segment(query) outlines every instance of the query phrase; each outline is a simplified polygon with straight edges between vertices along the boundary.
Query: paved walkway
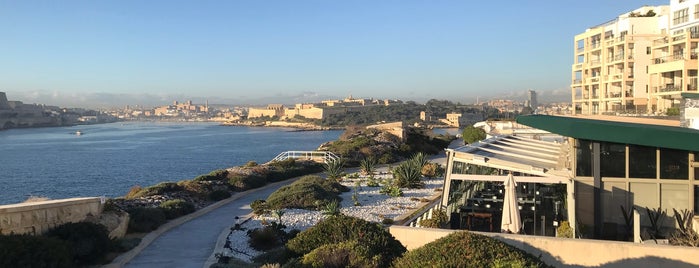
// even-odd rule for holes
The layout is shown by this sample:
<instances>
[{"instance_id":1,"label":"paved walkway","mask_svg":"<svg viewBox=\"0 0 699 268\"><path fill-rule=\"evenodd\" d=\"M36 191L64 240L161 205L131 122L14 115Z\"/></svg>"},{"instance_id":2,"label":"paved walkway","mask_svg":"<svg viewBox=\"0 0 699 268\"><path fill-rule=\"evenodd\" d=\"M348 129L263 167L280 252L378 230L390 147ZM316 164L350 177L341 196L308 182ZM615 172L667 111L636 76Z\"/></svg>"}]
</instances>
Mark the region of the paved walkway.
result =
<instances>
[{"instance_id":1,"label":"paved walkway","mask_svg":"<svg viewBox=\"0 0 699 268\"><path fill-rule=\"evenodd\" d=\"M165 267L169 268L180 267L191 267L202 268L215 248L217 240L222 231L228 229L235 222L234 217L247 215L251 213L250 202L259 199L266 199L269 194L284 185L291 183L294 179L268 185L262 188L238 194L228 203L216 208L212 208L204 214L163 232L158 236L148 245L134 257L123 266L126 267ZM120 267L129 253L125 253L113 262L109 267Z\"/></svg>"},{"instance_id":2,"label":"paved walkway","mask_svg":"<svg viewBox=\"0 0 699 268\"><path fill-rule=\"evenodd\" d=\"M249 205L253 201L259 199L265 199L273 192L282 186L292 183L295 179L274 183L258 189L236 194L229 202L219 206L210 206L187 216L176 219L161 227L144 238L144 245L124 254L113 261L108 267L165 267L169 268L190 267L202 268L216 248L216 244L223 232L233 225L235 215L240 217L250 214L252 210ZM446 160L443 153L430 157L431 161L444 165ZM457 140L450 144L450 149L460 145ZM347 172L356 171L347 168Z\"/></svg>"}]
</instances>

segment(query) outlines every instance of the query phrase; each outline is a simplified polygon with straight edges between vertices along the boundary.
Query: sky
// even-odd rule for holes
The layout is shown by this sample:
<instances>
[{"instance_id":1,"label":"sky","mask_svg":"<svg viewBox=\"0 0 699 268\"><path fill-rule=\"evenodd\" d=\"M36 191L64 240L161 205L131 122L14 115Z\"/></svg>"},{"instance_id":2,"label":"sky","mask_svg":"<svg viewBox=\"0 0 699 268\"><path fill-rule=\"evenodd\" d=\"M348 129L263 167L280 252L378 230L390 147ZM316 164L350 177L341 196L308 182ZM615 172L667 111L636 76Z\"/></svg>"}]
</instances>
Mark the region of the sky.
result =
<instances>
[{"instance_id":1,"label":"sky","mask_svg":"<svg viewBox=\"0 0 699 268\"><path fill-rule=\"evenodd\" d=\"M669 5L669 0L512 1L312 0L143 1L137 0L102 1L64 1L0 0L0 90L7 93L8 99L70 107L94 108L127 105L163 105L174 100L231 104L298 103L345 97L412 100L420 103L433 98L465 103L492 99L524 99L527 89L537 90L540 101L568 101L575 35L643 5Z\"/></svg>"}]
</instances>

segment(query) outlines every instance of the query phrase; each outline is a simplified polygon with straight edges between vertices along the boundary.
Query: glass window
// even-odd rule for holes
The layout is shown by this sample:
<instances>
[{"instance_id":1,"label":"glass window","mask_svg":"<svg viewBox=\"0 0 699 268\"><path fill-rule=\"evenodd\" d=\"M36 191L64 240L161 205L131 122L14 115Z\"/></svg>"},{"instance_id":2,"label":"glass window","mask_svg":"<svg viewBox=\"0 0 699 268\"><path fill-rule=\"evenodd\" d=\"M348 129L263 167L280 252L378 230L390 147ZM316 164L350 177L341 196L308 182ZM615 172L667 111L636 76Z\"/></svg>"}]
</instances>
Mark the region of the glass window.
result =
<instances>
[{"instance_id":1,"label":"glass window","mask_svg":"<svg viewBox=\"0 0 699 268\"><path fill-rule=\"evenodd\" d=\"M688 163L688 152L683 150L665 149L660 149L660 179L688 179L689 168Z\"/></svg>"},{"instance_id":2,"label":"glass window","mask_svg":"<svg viewBox=\"0 0 699 268\"><path fill-rule=\"evenodd\" d=\"M608 143L604 142L600 144L600 175L603 177L618 177L622 178L626 177L625 172L626 145L622 144L614 143Z\"/></svg>"},{"instance_id":3,"label":"glass window","mask_svg":"<svg viewBox=\"0 0 699 268\"><path fill-rule=\"evenodd\" d=\"M694 188L694 211L697 212L699 211L699 186L697 185L695 185Z\"/></svg>"},{"instance_id":4,"label":"glass window","mask_svg":"<svg viewBox=\"0 0 699 268\"><path fill-rule=\"evenodd\" d=\"M576 140L576 176L592 176L592 143L587 140Z\"/></svg>"},{"instance_id":5,"label":"glass window","mask_svg":"<svg viewBox=\"0 0 699 268\"><path fill-rule=\"evenodd\" d=\"M676 185L678 184L669 184L661 184L661 208L667 212L668 216L674 215L673 208L679 211L689 209L689 196L688 185L684 184ZM671 221L668 225L672 224Z\"/></svg>"},{"instance_id":6,"label":"glass window","mask_svg":"<svg viewBox=\"0 0 699 268\"><path fill-rule=\"evenodd\" d=\"M634 207L643 209L647 207L653 209L658 207L658 202L657 183L654 182L650 183L636 183L632 182L630 185L630 195L629 197ZM641 216L641 225L650 225L648 217Z\"/></svg>"},{"instance_id":7,"label":"glass window","mask_svg":"<svg viewBox=\"0 0 699 268\"><path fill-rule=\"evenodd\" d=\"M635 145L629 145L629 178L656 178L656 149L652 147L641 146Z\"/></svg>"}]
</instances>

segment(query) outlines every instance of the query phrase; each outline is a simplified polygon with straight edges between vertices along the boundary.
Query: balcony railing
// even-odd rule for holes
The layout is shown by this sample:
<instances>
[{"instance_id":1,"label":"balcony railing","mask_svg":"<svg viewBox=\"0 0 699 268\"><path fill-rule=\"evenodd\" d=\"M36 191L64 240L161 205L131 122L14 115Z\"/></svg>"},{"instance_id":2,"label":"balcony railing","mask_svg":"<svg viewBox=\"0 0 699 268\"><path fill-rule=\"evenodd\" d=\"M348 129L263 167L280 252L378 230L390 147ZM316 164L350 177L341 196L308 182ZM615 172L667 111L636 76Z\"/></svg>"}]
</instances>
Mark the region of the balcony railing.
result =
<instances>
[{"instance_id":1,"label":"balcony railing","mask_svg":"<svg viewBox=\"0 0 699 268\"><path fill-rule=\"evenodd\" d=\"M584 51L584 47L578 47L576 50L577 53L580 53Z\"/></svg>"},{"instance_id":2,"label":"balcony railing","mask_svg":"<svg viewBox=\"0 0 699 268\"><path fill-rule=\"evenodd\" d=\"M596 42L592 42L590 47L592 48L590 49L595 49L600 47L602 45L599 43L602 43L598 41Z\"/></svg>"},{"instance_id":3,"label":"balcony railing","mask_svg":"<svg viewBox=\"0 0 699 268\"><path fill-rule=\"evenodd\" d=\"M598 65L602 62L598 59L594 59L596 60L590 60L590 62L588 62L592 65Z\"/></svg>"},{"instance_id":4,"label":"balcony railing","mask_svg":"<svg viewBox=\"0 0 699 268\"><path fill-rule=\"evenodd\" d=\"M668 38L666 37L663 38L654 40L653 42L653 46L658 46L663 45L668 43Z\"/></svg>"},{"instance_id":5,"label":"balcony railing","mask_svg":"<svg viewBox=\"0 0 699 268\"><path fill-rule=\"evenodd\" d=\"M659 64L683 60L695 60L699 58L699 53L695 52L690 52L692 53L684 53L671 55L667 56L659 57L653 59L654 64Z\"/></svg>"},{"instance_id":6,"label":"balcony railing","mask_svg":"<svg viewBox=\"0 0 699 268\"><path fill-rule=\"evenodd\" d=\"M666 85L661 87L654 87L654 91L657 92L670 92L681 91L681 85L671 84Z\"/></svg>"},{"instance_id":7,"label":"balcony railing","mask_svg":"<svg viewBox=\"0 0 699 268\"><path fill-rule=\"evenodd\" d=\"M579 64L574 64L573 67L575 69L581 69L583 64L581 63L577 63Z\"/></svg>"},{"instance_id":8,"label":"balcony railing","mask_svg":"<svg viewBox=\"0 0 699 268\"><path fill-rule=\"evenodd\" d=\"M581 84L582 82L582 80L580 79L574 79L572 82L572 84Z\"/></svg>"}]
</instances>

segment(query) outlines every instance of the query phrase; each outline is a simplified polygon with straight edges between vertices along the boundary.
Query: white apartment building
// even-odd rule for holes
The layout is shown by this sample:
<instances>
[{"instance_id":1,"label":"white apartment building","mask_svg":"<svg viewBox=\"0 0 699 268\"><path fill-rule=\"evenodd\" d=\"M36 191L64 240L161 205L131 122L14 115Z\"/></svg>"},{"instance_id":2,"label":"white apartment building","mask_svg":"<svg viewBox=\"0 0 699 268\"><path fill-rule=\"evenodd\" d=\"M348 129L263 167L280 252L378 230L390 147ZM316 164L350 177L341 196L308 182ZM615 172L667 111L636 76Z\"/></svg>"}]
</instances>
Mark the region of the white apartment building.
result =
<instances>
[{"instance_id":1,"label":"white apartment building","mask_svg":"<svg viewBox=\"0 0 699 268\"><path fill-rule=\"evenodd\" d=\"M649 75L646 69L652 59L652 48L654 41L667 35L666 31L670 6L644 6L630 12L623 14L612 20L590 28L584 32L575 36L574 51L574 63L572 67L572 73L571 96L575 114L645 113L648 109L649 91Z\"/></svg>"}]
</instances>

